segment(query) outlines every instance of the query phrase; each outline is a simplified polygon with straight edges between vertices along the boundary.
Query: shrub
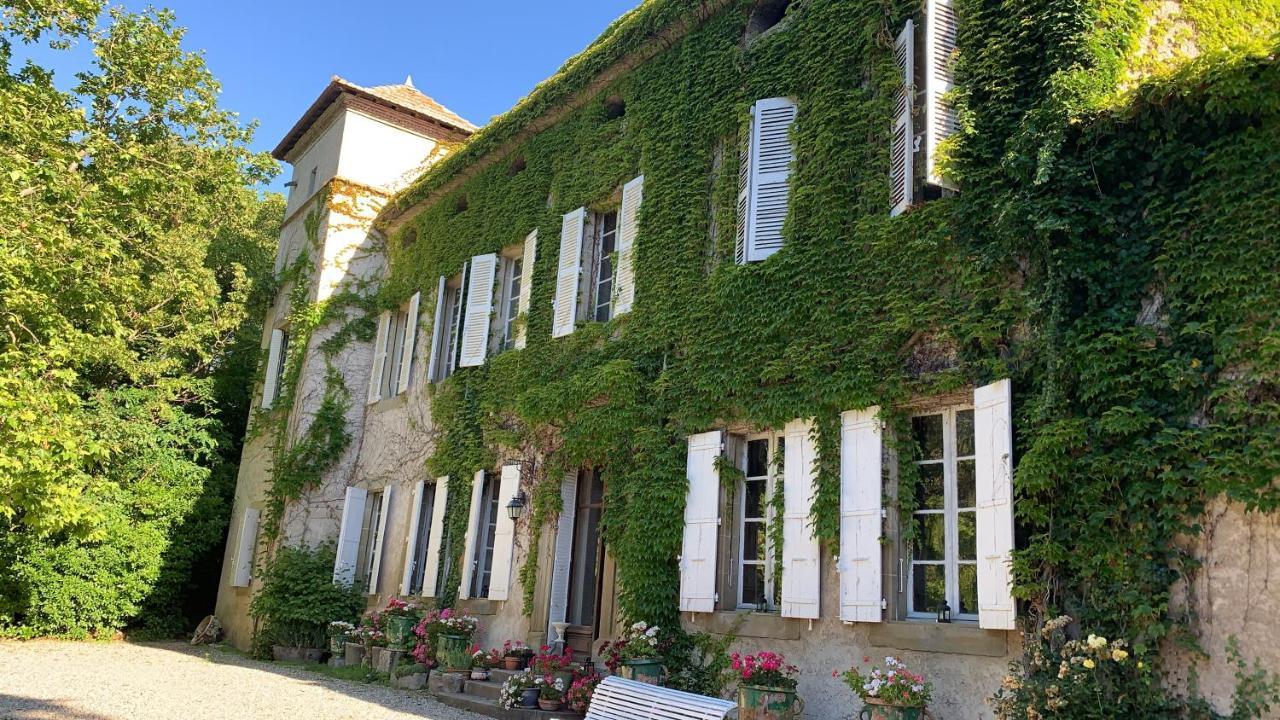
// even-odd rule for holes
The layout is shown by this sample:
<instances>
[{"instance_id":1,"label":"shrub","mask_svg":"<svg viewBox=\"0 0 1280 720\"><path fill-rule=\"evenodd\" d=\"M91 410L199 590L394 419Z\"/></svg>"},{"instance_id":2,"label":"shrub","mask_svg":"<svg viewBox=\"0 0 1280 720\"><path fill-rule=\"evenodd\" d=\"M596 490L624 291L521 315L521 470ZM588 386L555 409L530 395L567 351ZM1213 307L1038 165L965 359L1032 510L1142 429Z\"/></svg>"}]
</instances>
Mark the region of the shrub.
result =
<instances>
[{"instance_id":1,"label":"shrub","mask_svg":"<svg viewBox=\"0 0 1280 720\"><path fill-rule=\"evenodd\" d=\"M332 576L336 552L332 542L316 547L281 547L262 570L263 586L250 605L250 615L263 621L255 641L255 650L260 652L267 643L301 647L322 647L329 623L335 620L350 621L358 617L366 601L358 588L333 583Z\"/></svg>"}]
</instances>

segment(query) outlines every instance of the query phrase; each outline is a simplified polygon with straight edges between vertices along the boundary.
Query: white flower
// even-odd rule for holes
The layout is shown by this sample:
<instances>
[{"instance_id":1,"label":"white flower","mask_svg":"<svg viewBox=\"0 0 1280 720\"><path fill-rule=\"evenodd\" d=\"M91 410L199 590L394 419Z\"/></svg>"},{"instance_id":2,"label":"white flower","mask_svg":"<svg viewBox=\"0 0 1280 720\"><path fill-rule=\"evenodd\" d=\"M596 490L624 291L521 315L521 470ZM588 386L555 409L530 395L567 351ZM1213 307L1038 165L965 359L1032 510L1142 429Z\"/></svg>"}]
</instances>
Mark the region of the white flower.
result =
<instances>
[{"instance_id":1,"label":"white flower","mask_svg":"<svg viewBox=\"0 0 1280 720\"><path fill-rule=\"evenodd\" d=\"M642 631L647 628L647 623L643 621L638 621L631 626L631 630Z\"/></svg>"},{"instance_id":2,"label":"white flower","mask_svg":"<svg viewBox=\"0 0 1280 720\"><path fill-rule=\"evenodd\" d=\"M660 629L657 626L650 628L646 631L646 635L650 637L655 637Z\"/></svg>"},{"instance_id":3,"label":"white flower","mask_svg":"<svg viewBox=\"0 0 1280 720\"><path fill-rule=\"evenodd\" d=\"M911 686L911 690L914 692L920 692L923 690L923 686L922 686L918 684Z\"/></svg>"}]
</instances>

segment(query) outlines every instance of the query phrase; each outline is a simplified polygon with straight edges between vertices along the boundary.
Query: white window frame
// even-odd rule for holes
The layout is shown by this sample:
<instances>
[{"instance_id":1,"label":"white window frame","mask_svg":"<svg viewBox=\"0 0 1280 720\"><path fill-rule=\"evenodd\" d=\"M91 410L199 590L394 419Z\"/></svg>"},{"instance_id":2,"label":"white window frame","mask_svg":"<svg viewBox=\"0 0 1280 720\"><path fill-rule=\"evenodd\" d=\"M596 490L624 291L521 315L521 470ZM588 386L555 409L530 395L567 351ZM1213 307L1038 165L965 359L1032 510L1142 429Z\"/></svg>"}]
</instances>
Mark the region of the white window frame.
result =
<instances>
[{"instance_id":1,"label":"white window frame","mask_svg":"<svg viewBox=\"0 0 1280 720\"><path fill-rule=\"evenodd\" d=\"M484 472L483 477L484 486L477 496L481 505L477 510L477 522L474 532L472 557L468 560L473 564L467 598L483 598L488 596L491 585L485 585L485 578L488 574L491 584L496 546L496 530L499 514L506 510L500 494L501 481L496 473ZM495 538L490 541L489 532L491 526L495 531Z\"/></svg>"},{"instance_id":2,"label":"white window frame","mask_svg":"<svg viewBox=\"0 0 1280 720\"><path fill-rule=\"evenodd\" d=\"M385 360L382 367L382 373L379 379L380 398L385 399L399 394L399 380L404 353L413 352L412 348L407 348L406 343L409 326L409 302L404 302L391 316L385 343Z\"/></svg>"},{"instance_id":3,"label":"white window frame","mask_svg":"<svg viewBox=\"0 0 1280 720\"><path fill-rule=\"evenodd\" d=\"M437 351L433 351L434 367L429 368L431 382L442 382L456 371L462 328L466 289L467 267L465 265L463 271L447 279L445 285L443 308L437 306L435 313L445 313L443 320L439 325L437 337L433 337L432 342Z\"/></svg>"},{"instance_id":4,"label":"white window frame","mask_svg":"<svg viewBox=\"0 0 1280 720\"><path fill-rule=\"evenodd\" d=\"M499 276L499 302L497 307L498 319L490 345L491 353L495 355L515 347L517 336L515 323L520 311L519 307L522 284L527 281L522 244L507 249L500 255Z\"/></svg>"},{"instance_id":5,"label":"white window frame","mask_svg":"<svg viewBox=\"0 0 1280 720\"><path fill-rule=\"evenodd\" d=\"M409 536L407 546L408 559L406 563L408 579L404 584L408 595L421 595L425 584L425 569L431 548L432 521L435 513L436 483L423 483L422 489L421 502L417 509L418 513L417 524L410 523L413 534Z\"/></svg>"},{"instance_id":6,"label":"white window frame","mask_svg":"<svg viewBox=\"0 0 1280 720\"><path fill-rule=\"evenodd\" d=\"M367 588L374 584L372 573L376 557L381 551L381 546L378 541L378 527L382 514L386 509L386 489L368 491L363 511L358 561L356 571L355 582Z\"/></svg>"},{"instance_id":7,"label":"white window frame","mask_svg":"<svg viewBox=\"0 0 1280 720\"><path fill-rule=\"evenodd\" d=\"M620 233L620 208L615 208L591 212L589 228L590 234L590 272L582 281L587 285L583 293L586 307L583 316L590 322L607 322L614 317L615 288L617 279L617 269L615 260ZM606 253L604 249L606 235L612 236L613 250ZM605 220L609 215L613 216L613 227L611 231L605 232ZM607 262L609 270L608 280L601 280L601 273ZM598 314L602 307L607 316L600 320ZM602 292L601 287L607 281L608 289Z\"/></svg>"},{"instance_id":8,"label":"white window frame","mask_svg":"<svg viewBox=\"0 0 1280 720\"><path fill-rule=\"evenodd\" d=\"M273 381L268 388L264 383L264 398L263 407L270 409L282 395L284 381L287 370L287 361L291 337L289 326L285 325L274 329L281 333L279 347L276 353ZM265 396L270 388L270 397Z\"/></svg>"},{"instance_id":9,"label":"white window frame","mask_svg":"<svg viewBox=\"0 0 1280 720\"><path fill-rule=\"evenodd\" d=\"M919 515L944 514L944 560L915 560L913 547L907 546L906 616L910 619L923 619L936 620L937 608L915 609L914 604L915 565L944 565L945 599L950 608L952 620L977 623L979 617L975 606L972 613L960 613L959 566L974 565L976 578L977 557L971 560L960 560L959 555L958 516L962 511L973 514L976 533L977 506L960 508L958 502L957 466L960 461L968 460L976 462L976 455L957 456L957 413L974 410L973 404L957 404L913 413L912 418L942 415L943 424L943 457L939 460L916 460L916 466L941 464L943 468L944 509L913 510L911 522Z\"/></svg>"},{"instance_id":10,"label":"white window frame","mask_svg":"<svg viewBox=\"0 0 1280 720\"><path fill-rule=\"evenodd\" d=\"M735 530L738 534L737 559L735 564L736 604L737 609L757 610L757 604L744 602L743 593L745 588L744 573L746 566L763 565L765 582L764 593L767 610L776 611L775 594L777 580L774 576L776 550L769 535L769 530L775 518L775 509L770 504L778 482L783 482L782 469L778 462L778 449L780 441L785 441L781 432L763 432L746 436L742 443L738 464L743 474L736 486ZM765 541L765 557L755 560L745 560L745 527L748 520L762 524ZM746 518L746 481L765 479L765 490L762 499L763 518ZM747 476L750 443L759 440L767 441L766 476Z\"/></svg>"}]
</instances>

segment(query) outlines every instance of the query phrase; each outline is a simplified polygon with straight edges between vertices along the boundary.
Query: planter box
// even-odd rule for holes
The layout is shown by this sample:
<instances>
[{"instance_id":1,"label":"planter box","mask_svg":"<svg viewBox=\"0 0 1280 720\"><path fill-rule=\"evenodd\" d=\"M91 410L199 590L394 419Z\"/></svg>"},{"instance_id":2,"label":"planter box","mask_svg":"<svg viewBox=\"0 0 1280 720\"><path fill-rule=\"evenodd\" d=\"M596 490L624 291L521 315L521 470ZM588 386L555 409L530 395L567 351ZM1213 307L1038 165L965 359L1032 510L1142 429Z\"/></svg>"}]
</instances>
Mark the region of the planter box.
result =
<instances>
[{"instance_id":1,"label":"planter box","mask_svg":"<svg viewBox=\"0 0 1280 720\"><path fill-rule=\"evenodd\" d=\"M323 660L324 650L317 648L300 648L276 645L272 646L273 656L276 661L291 662L300 662L319 663Z\"/></svg>"}]
</instances>

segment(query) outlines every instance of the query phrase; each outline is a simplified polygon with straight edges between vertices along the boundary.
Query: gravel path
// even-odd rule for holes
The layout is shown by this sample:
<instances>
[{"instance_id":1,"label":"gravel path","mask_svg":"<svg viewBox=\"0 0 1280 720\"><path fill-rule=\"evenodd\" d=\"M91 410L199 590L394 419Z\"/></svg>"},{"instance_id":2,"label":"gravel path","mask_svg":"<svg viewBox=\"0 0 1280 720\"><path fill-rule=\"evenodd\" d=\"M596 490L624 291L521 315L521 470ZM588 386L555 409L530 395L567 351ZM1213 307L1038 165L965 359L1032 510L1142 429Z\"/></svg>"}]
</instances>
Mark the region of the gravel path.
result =
<instances>
[{"instance_id":1,"label":"gravel path","mask_svg":"<svg viewBox=\"0 0 1280 720\"><path fill-rule=\"evenodd\" d=\"M29 642L0 642L0 719L9 720L217 720L247 718L269 720L487 720L482 716L444 706L424 694L393 690L386 686L344 681L301 669L258 661L215 648L194 648L183 643L91 643L37 641Z\"/></svg>"}]
</instances>

